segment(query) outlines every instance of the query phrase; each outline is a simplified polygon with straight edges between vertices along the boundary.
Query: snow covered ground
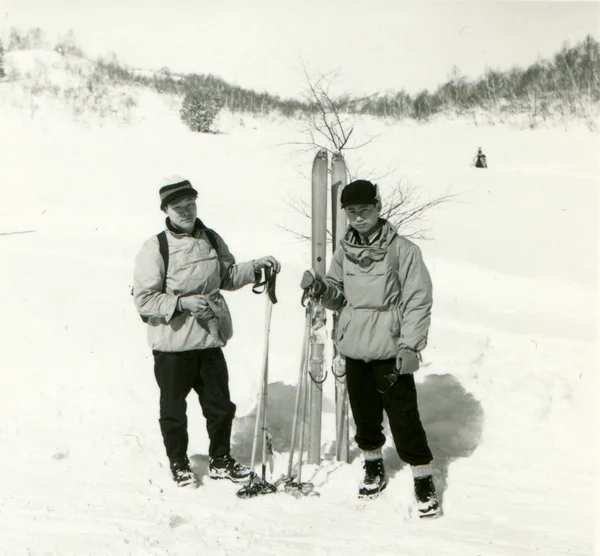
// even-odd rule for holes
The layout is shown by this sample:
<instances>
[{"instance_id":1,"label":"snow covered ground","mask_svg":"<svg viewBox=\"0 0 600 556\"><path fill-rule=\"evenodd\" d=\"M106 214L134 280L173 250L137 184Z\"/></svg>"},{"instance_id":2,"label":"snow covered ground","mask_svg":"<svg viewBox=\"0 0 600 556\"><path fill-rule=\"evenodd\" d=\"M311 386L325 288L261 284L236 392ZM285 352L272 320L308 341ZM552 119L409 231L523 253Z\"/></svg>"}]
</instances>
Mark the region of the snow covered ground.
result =
<instances>
[{"instance_id":1,"label":"snow covered ground","mask_svg":"<svg viewBox=\"0 0 600 556\"><path fill-rule=\"evenodd\" d=\"M269 426L275 443L275 479L286 472L303 324L299 284L302 271L309 266L309 247L281 227L307 231L308 222L289 205L292 198L309 198L309 175L313 152L301 153L289 143L300 140L295 122L223 114L217 135L192 134L179 122L177 100L130 89L123 93L137 100L125 118L75 114L49 95L32 95L22 79L0 83L0 184L0 305L2 309L0 395L0 555L315 555L574 556L594 554L594 426L597 293L597 247L598 133L576 124L521 130L509 125L476 125L471 121L444 119L425 124L360 120L354 133L377 139L347 158L352 172L378 181L384 194L399 180L417 186L426 200L451 192L457 197L427 213L431 241L419 241L435 284L434 313L425 367L417 373L421 412L434 454L437 484L443 496L444 518L421 523L412 511L411 477L388 441L384 455L392 479L382 498L366 503L356 498L362 463L353 444L351 464L334 462L333 381L324 383L323 465L304 467L303 478L313 481L320 496L297 498L284 493L245 500L236 498L237 485L207 479L207 437L198 403L189 397L190 457L203 485L196 491L177 489L170 479L157 422L158 396L144 330L129 295L134 257L144 240L162 228L157 192L162 175L177 173L188 177L199 191L199 216L222 234L239 261L273 253L283 264L271 329ZM225 350L230 369L232 397L239 407L233 438L234 456L249 462L263 345L264 299L246 289L226 295L234 317L235 336ZM8 65L47 69L44 79L62 79L56 56L31 67L31 53L8 53ZM488 171L468 166L479 145L488 156Z\"/></svg>"}]
</instances>

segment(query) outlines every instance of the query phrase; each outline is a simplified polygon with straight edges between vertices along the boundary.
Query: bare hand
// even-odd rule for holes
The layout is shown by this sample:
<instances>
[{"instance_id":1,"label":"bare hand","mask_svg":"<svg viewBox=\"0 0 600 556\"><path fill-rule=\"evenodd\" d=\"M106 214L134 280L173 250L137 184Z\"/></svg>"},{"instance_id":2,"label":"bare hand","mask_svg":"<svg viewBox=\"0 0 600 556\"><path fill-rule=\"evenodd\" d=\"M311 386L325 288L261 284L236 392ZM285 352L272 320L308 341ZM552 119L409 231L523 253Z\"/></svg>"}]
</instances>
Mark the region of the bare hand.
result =
<instances>
[{"instance_id":1,"label":"bare hand","mask_svg":"<svg viewBox=\"0 0 600 556\"><path fill-rule=\"evenodd\" d=\"M254 267L256 270L264 268L272 268L274 271L276 273L280 272L281 266L279 262L272 256L265 256L254 261Z\"/></svg>"},{"instance_id":2,"label":"bare hand","mask_svg":"<svg viewBox=\"0 0 600 556\"><path fill-rule=\"evenodd\" d=\"M193 313L202 313L210 309L209 305L204 295L189 295L191 296L180 297L180 303L182 310L188 310Z\"/></svg>"}]
</instances>

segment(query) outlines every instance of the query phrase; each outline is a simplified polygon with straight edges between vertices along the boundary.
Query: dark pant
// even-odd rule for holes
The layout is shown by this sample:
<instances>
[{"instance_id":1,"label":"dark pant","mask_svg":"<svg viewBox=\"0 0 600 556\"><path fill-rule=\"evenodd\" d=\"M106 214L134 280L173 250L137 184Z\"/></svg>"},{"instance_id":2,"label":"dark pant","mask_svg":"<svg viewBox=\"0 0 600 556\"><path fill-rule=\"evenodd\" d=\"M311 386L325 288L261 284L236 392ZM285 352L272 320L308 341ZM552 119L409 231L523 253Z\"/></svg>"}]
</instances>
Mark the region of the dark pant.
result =
<instances>
[{"instance_id":1,"label":"dark pant","mask_svg":"<svg viewBox=\"0 0 600 556\"><path fill-rule=\"evenodd\" d=\"M426 434L422 425L418 409L416 389L413 374L400 375L393 387L385 375L392 373L395 365L395 359L378 360L367 362L346 357L346 372L349 400L357 430L355 440L361 450L374 450L382 447L386 441L383 432L383 409L387 414L391 431L398 454L403 461L412 465L423 465L432 461L433 457L428 445Z\"/></svg>"},{"instance_id":2,"label":"dark pant","mask_svg":"<svg viewBox=\"0 0 600 556\"><path fill-rule=\"evenodd\" d=\"M167 455L171 461L187 457L188 440L186 406L186 398L192 389L198 394L199 400L206 423L210 443L209 448L209 456L214 457L229 454L232 423L235 414L236 406L231 402L228 381L228 371L222 350L218 347L204 350L193 350L181 352L165 352L153 351L155 362L155 376L160 389L160 426Z\"/></svg>"}]
</instances>

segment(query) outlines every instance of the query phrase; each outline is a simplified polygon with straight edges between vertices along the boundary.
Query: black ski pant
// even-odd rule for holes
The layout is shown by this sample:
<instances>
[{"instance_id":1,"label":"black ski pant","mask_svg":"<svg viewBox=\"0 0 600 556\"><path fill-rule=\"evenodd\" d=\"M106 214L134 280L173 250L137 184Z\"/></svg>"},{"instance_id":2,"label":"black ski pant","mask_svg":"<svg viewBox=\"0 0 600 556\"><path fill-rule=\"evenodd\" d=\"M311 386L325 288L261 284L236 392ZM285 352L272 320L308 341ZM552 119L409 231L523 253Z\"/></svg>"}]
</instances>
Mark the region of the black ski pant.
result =
<instances>
[{"instance_id":1,"label":"black ski pant","mask_svg":"<svg viewBox=\"0 0 600 556\"><path fill-rule=\"evenodd\" d=\"M209 456L214 457L229 454L232 424L235 414L236 406L231 402L229 389L228 370L222 350L218 347L201 350L192 350L180 352L169 352L153 351L155 363L155 376L160 389L160 414L159 423L167 455L171 462L187 458L188 438L186 407L186 398L192 389L197 393L205 420L209 439Z\"/></svg>"},{"instance_id":2,"label":"black ski pant","mask_svg":"<svg viewBox=\"0 0 600 556\"><path fill-rule=\"evenodd\" d=\"M346 373L349 401L356 426L355 440L361 450L371 451L383 447L386 439L383 433L383 410L387 414L391 431L397 452L403 461L412 465L423 465L432 461L433 457L428 444L426 434L422 425L418 409L417 394L413 374L399 375L393 386L386 376L392 374L396 362L395 359L377 360L367 362L346 357Z\"/></svg>"}]
</instances>

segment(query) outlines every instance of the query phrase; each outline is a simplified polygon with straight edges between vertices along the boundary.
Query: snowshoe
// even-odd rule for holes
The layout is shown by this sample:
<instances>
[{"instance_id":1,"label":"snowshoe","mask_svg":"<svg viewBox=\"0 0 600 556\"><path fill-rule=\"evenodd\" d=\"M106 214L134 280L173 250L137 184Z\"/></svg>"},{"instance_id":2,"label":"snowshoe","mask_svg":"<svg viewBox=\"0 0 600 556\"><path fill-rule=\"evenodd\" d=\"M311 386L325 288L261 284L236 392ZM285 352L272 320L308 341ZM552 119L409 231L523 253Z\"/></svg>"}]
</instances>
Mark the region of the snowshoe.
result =
<instances>
[{"instance_id":1,"label":"snowshoe","mask_svg":"<svg viewBox=\"0 0 600 556\"><path fill-rule=\"evenodd\" d=\"M418 513L420 518L435 518L440 517L442 512L436 491L432 476L427 476L414 479L414 487Z\"/></svg>"},{"instance_id":2,"label":"snowshoe","mask_svg":"<svg viewBox=\"0 0 600 556\"><path fill-rule=\"evenodd\" d=\"M178 460L171 462L170 467L174 482L180 487L187 487L196 488L198 485L198 480L196 476L190 468L189 462L187 458L182 460Z\"/></svg>"},{"instance_id":3,"label":"snowshoe","mask_svg":"<svg viewBox=\"0 0 600 556\"><path fill-rule=\"evenodd\" d=\"M211 458L209 464L209 475L211 479L228 479L235 483L239 483L245 481L253 474L252 470L248 467L239 463L229 455Z\"/></svg>"},{"instance_id":4,"label":"snowshoe","mask_svg":"<svg viewBox=\"0 0 600 556\"><path fill-rule=\"evenodd\" d=\"M385 473L383 459L376 459L374 460L368 460L364 462L365 476L359 487L359 498L372 498L376 497L384 490L388 483L388 479Z\"/></svg>"}]
</instances>

